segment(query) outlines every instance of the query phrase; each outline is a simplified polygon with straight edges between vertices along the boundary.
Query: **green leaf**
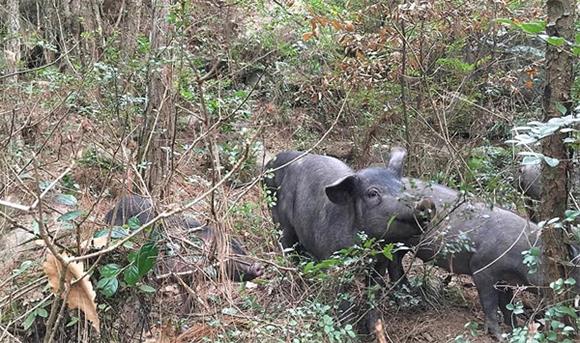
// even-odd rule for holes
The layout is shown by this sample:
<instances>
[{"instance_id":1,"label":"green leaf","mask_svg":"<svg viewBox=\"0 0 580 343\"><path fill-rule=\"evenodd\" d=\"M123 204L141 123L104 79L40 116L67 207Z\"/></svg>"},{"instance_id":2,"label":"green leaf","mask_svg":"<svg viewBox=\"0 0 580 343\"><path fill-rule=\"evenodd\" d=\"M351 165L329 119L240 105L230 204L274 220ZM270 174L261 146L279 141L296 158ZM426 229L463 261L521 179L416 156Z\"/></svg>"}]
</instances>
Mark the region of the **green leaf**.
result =
<instances>
[{"instance_id":1,"label":"green leaf","mask_svg":"<svg viewBox=\"0 0 580 343\"><path fill-rule=\"evenodd\" d=\"M567 109L563 104L559 102L555 102L555 104L554 104L556 108L560 113L563 117L564 116L566 115L568 110Z\"/></svg>"},{"instance_id":2,"label":"green leaf","mask_svg":"<svg viewBox=\"0 0 580 343\"><path fill-rule=\"evenodd\" d=\"M385 257L386 258L392 261L393 259L393 255L392 253L394 248L394 244L393 243L389 243L383 248L382 253Z\"/></svg>"},{"instance_id":3,"label":"green leaf","mask_svg":"<svg viewBox=\"0 0 580 343\"><path fill-rule=\"evenodd\" d=\"M539 156L525 156L522 161L522 165L533 165L538 164L542 161L541 160Z\"/></svg>"},{"instance_id":4,"label":"green leaf","mask_svg":"<svg viewBox=\"0 0 580 343\"><path fill-rule=\"evenodd\" d=\"M227 308L223 308L221 311L222 314L231 315L236 315L238 312L235 308L231 307L225 307Z\"/></svg>"},{"instance_id":5,"label":"green leaf","mask_svg":"<svg viewBox=\"0 0 580 343\"><path fill-rule=\"evenodd\" d=\"M76 211L71 211L64 214L59 217L58 217L57 221L62 222L68 222L72 221L82 215L82 211L78 210L74 210Z\"/></svg>"},{"instance_id":6,"label":"green leaf","mask_svg":"<svg viewBox=\"0 0 580 343\"><path fill-rule=\"evenodd\" d=\"M303 269L304 271L304 273L309 273L313 271L314 271L315 267L314 268L314 264L311 260L311 262L309 262L305 265Z\"/></svg>"},{"instance_id":7,"label":"green leaf","mask_svg":"<svg viewBox=\"0 0 580 343\"><path fill-rule=\"evenodd\" d=\"M139 228L142 224L146 224L144 223L140 223L139 219L136 217L130 217L128 221L128 228L131 230L135 230Z\"/></svg>"},{"instance_id":8,"label":"green leaf","mask_svg":"<svg viewBox=\"0 0 580 343\"><path fill-rule=\"evenodd\" d=\"M576 311L572 308L568 306L561 305L556 307L556 311L557 311L562 314L566 315L572 318L576 319L577 317Z\"/></svg>"},{"instance_id":9,"label":"green leaf","mask_svg":"<svg viewBox=\"0 0 580 343\"><path fill-rule=\"evenodd\" d=\"M18 269L13 270L13 276L17 276L23 273L31 267L34 263L33 261L27 260L25 261L23 261L19 267Z\"/></svg>"},{"instance_id":10,"label":"green leaf","mask_svg":"<svg viewBox=\"0 0 580 343\"><path fill-rule=\"evenodd\" d=\"M113 263L105 265L99 268L99 272L101 276L101 277L106 278L115 277L119 274L120 270L121 269L119 265L114 263Z\"/></svg>"},{"instance_id":11,"label":"green leaf","mask_svg":"<svg viewBox=\"0 0 580 343\"><path fill-rule=\"evenodd\" d=\"M157 290L153 287L149 285L145 284L140 284L138 288L142 291L146 293L155 293L156 291Z\"/></svg>"},{"instance_id":12,"label":"green leaf","mask_svg":"<svg viewBox=\"0 0 580 343\"><path fill-rule=\"evenodd\" d=\"M512 25L513 23L514 22L510 19L506 18L499 18L495 20L497 23L501 24L505 24Z\"/></svg>"},{"instance_id":13,"label":"green leaf","mask_svg":"<svg viewBox=\"0 0 580 343\"><path fill-rule=\"evenodd\" d=\"M70 327L74 325L78 322L79 322L79 317L72 317L70 321L66 324L66 327Z\"/></svg>"},{"instance_id":14,"label":"green leaf","mask_svg":"<svg viewBox=\"0 0 580 343\"><path fill-rule=\"evenodd\" d=\"M31 225L32 230L34 234L39 235L40 230L39 228L40 226L38 221L34 220L33 221Z\"/></svg>"},{"instance_id":15,"label":"green leaf","mask_svg":"<svg viewBox=\"0 0 580 343\"><path fill-rule=\"evenodd\" d=\"M572 278L569 278L563 282L567 285L574 285L576 284L576 280Z\"/></svg>"},{"instance_id":16,"label":"green leaf","mask_svg":"<svg viewBox=\"0 0 580 343\"><path fill-rule=\"evenodd\" d=\"M139 251L136 258L135 262L138 268L139 277L145 275L154 265L156 261L158 250L154 243L148 243L143 245Z\"/></svg>"},{"instance_id":17,"label":"green leaf","mask_svg":"<svg viewBox=\"0 0 580 343\"><path fill-rule=\"evenodd\" d=\"M536 22L523 23L518 26L525 32L531 34L536 34L544 31L545 29L545 25L543 22L539 21L534 21Z\"/></svg>"},{"instance_id":18,"label":"green leaf","mask_svg":"<svg viewBox=\"0 0 580 343\"><path fill-rule=\"evenodd\" d=\"M36 309L36 311L37 315L41 317L46 318L48 317L48 313L46 309L42 308L40 308Z\"/></svg>"},{"instance_id":19,"label":"green leaf","mask_svg":"<svg viewBox=\"0 0 580 343\"><path fill-rule=\"evenodd\" d=\"M547 38L547 43L551 45L559 47L560 46L564 45L566 42L566 41L564 38L555 36L551 36Z\"/></svg>"},{"instance_id":20,"label":"green leaf","mask_svg":"<svg viewBox=\"0 0 580 343\"><path fill-rule=\"evenodd\" d=\"M27 317L23 323L22 324L22 325L26 331L27 330L30 329L30 328L34 322L34 321L36 317L36 312L34 311L32 311Z\"/></svg>"},{"instance_id":21,"label":"green leaf","mask_svg":"<svg viewBox=\"0 0 580 343\"><path fill-rule=\"evenodd\" d=\"M138 253L138 251L131 251L127 256L127 258L130 263L134 263L137 257Z\"/></svg>"},{"instance_id":22,"label":"green leaf","mask_svg":"<svg viewBox=\"0 0 580 343\"><path fill-rule=\"evenodd\" d=\"M140 277L138 268L135 264L131 264L124 270L123 274L123 278L125 282L127 285L132 286L136 285Z\"/></svg>"},{"instance_id":23,"label":"green leaf","mask_svg":"<svg viewBox=\"0 0 580 343\"><path fill-rule=\"evenodd\" d=\"M119 283L117 278L115 277L107 277L99 280L97 284L97 289L100 289L102 294L107 297L111 297L115 294L118 289Z\"/></svg>"},{"instance_id":24,"label":"green leaf","mask_svg":"<svg viewBox=\"0 0 580 343\"><path fill-rule=\"evenodd\" d=\"M77 200L73 195L65 194L61 194L57 195L55 200L59 203L71 207L76 205L77 204Z\"/></svg>"},{"instance_id":25,"label":"green leaf","mask_svg":"<svg viewBox=\"0 0 580 343\"><path fill-rule=\"evenodd\" d=\"M555 167L559 164L559 160L557 159L546 156L543 156L544 161L551 167Z\"/></svg>"}]
</instances>

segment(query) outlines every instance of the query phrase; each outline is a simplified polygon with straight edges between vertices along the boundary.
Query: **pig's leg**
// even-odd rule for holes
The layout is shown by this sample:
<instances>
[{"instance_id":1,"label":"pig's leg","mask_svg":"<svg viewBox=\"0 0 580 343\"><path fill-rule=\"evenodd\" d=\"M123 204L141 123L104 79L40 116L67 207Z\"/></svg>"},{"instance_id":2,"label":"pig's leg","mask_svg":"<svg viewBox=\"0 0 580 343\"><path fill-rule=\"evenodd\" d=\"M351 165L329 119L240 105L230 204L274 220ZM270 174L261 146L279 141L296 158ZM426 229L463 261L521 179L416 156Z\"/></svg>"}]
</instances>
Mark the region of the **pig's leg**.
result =
<instances>
[{"instance_id":1,"label":"pig's leg","mask_svg":"<svg viewBox=\"0 0 580 343\"><path fill-rule=\"evenodd\" d=\"M485 331L488 332L501 342L502 339L498 321L497 311L499 304L499 296L498 292L494 287L493 279L484 273L473 275L473 279L478 291L481 305L485 314Z\"/></svg>"},{"instance_id":2,"label":"pig's leg","mask_svg":"<svg viewBox=\"0 0 580 343\"><path fill-rule=\"evenodd\" d=\"M507 305L510 304L513 298L513 291L510 287L505 287L505 288L498 290L499 299L499 303L500 309L503 315L504 323L510 327L514 327L517 323L517 318L511 316L513 315L512 311L507 309Z\"/></svg>"},{"instance_id":3,"label":"pig's leg","mask_svg":"<svg viewBox=\"0 0 580 343\"><path fill-rule=\"evenodd\" d=\"M298 253L300 253L299 248L294 246L299 242L298 237L293 227L289 225L281 225L282 229L282 235L280 241L280 245L281 243L283 250L289 249L294 247Z\"/></svg>"},{"instance_id":4,"label":"pig's leg","mask_svg":"<svg viewBox=\"0 0 580 343\"><path fill-rule=\"evenodd\" d=\"M399 281L399 284L408 284L408 281L404 273L404 269L402 264L403 258L407 251L405 250L401 250L394 253L392 261L386 261L386 267L388 271L390 282L393 283Z\"/></svg>"}]
</instances>

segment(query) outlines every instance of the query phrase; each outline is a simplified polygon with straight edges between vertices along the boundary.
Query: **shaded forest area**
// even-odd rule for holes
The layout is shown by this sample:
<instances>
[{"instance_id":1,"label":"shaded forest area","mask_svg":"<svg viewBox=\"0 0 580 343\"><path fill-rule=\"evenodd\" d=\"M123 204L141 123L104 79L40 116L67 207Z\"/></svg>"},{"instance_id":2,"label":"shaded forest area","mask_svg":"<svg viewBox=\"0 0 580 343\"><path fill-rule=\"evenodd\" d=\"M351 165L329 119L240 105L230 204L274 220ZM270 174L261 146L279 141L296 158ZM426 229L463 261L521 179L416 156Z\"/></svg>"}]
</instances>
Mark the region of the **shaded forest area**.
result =
<instances>
[{"instance_id":1,"label":"shaded forest area","mask_svg":"<svg viewBox=\"0 0 580 343\"><path fill-rule=\"evenodd\" d=\"M0 342L492 342L499 338L512 342L573 342L578 339L580 254L578 145L580 27L577 1L459 0L444 1L196 0L2 0L0 16ZM308 167L307 160L330 161L314 154L278 167L282 151L294 150L334 157L327 165L346 165L357 171L374 166L389 174L398 194L379 194L387 205L412 195L413 235L389 239L403 213L393 210L380 222L387 227L379 236L359 222L360 202L350 207L336 205L355 196L349 188L332 197L327 188L343 184L321 181L336 170ZM330 256L320 255L304 237L288 247L284 215L305 221L311 211L319 211L322 225L305 225L323 239L319 246L334 246L327 231L346 225L341 216L356 211L352 242ZM330 198L288 202L286 190L300 192L302 181ZM424 183L445 185L442 192L458 199L450 208L440 205L443 197L415 187ZM480 280L491 272L500 303L489 305ZM468 273L452 266L455 262L488 252L481 267L471 260ZM442 242L433 263L422 256L420 246ZM293 175L298 179L298 187L283 187ZM488 326L503 317L499 333ZM401 275L395 268L406 251ZM485 238L473 234L483 223ZM384 260L389 272L375 267ZM378 196L374 188L364 201ZM455 222L461 230L450 234Z\"/></svg>"}]
</instances>

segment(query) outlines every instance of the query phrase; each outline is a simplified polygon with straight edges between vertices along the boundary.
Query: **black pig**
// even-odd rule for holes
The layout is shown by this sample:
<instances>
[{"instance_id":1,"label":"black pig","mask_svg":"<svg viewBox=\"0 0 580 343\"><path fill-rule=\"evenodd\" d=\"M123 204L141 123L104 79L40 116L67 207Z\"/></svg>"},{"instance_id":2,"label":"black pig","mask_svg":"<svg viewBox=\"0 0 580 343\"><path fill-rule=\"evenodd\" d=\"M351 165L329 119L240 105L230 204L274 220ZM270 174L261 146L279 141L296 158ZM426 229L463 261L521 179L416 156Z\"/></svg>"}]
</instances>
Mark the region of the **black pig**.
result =
<instances>
[{"instance_id":1,"label":"black pig","mask_svg":"<svg viewBox=\"0 0 580 343\"><path fill-rule=\"evenodd\" d=\"M407 198L402 197L403 184L401 178L403 161L407 152L401 148L393 148L387 167L368 168L355 172L341 161L331 157L291 151L278 153L275 158L268 162L266 168L274 175L267 175L264 182L268 190L275 195L275 204L271 209L273 220L280 224L282 231L281 244L286 250L298 243L300 248L312 255L317 260L325 259L338 250L355 244L358 232L364 232L370 237L382 239L386 242L394 242L407 239L421 232L423 218L417 218L418 210L417 203L409 202ZM374 268L378 276L384 275L388 261L381 254ZM367 325L373 325L374 312L367 320ZM426 206L424 202L420 202L421 208Z\"/></svg>"},{"instance_id":2,"label":"black pig","mask_svg":"<svg viewBox=\"0 0 580 343\"><path fill-rule=\"evenodd\" d=\"M145 224L154 218L155 214L151 201L147 198L135 195L131 195L121 197L114 208L107 213L105 217L105 222L110 225L115 225L119 226L127 223L130 218L136 217L141 224ZM263 274L263 266L258 263L249 263L242 257L247 255L240 242L233 238L230 238L231 257L229 257L225 264L225 270L228 277L235 282L249 281L255 279ZM165 219L165 224L173 228L189 229L200 228L193 231L199 238L203 240L205 245L209 247L213 247L215 236L215 232L212 227L201 224L193 218L183 215L174 215Z\"/></svg>"},{"instance_id":3,"label":"black pig","mask_svg":"<svg viewBox=\"0 0 580 343\"><path fill-rule=\"evenodd\" d=\"M507 325L511 323L511 314L505 306L511 301L512 295L510 291L503 291L496 289L495 284L548 286L550 280L544 280L541 267L537 272L530 274L528 266L524 265L522 253L534 246L541 248L542 244L539 238L539 229L537 225L507 210L480 202L468 200L456 191L441 185L426 183L420 179L404 179L406 191L413 197L430 197L436 205L438 215L432 222L435 226L421 237L408 241L408 245L417 245L417 256L424 261L434 260L435 264L453 273L471 275L479 293L479 299L485 313L485 328L497 338L501 340L501 335L496 311L499 306ZM391 275L402 275L402 251L397 257L392 265L396 266L396 271L389 270ZM580 290L580 270L578 266L571 270L569 276L576 279L575 293Z\"/></svg>"}]
</instances>

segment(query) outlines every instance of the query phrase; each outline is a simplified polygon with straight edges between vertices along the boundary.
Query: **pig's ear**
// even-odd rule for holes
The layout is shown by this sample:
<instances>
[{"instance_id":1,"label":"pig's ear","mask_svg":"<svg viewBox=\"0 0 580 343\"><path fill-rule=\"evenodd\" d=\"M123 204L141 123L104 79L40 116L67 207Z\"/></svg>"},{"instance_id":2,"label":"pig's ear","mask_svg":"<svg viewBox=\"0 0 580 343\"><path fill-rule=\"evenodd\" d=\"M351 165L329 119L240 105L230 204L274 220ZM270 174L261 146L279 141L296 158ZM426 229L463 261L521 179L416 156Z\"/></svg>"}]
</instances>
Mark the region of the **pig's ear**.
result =
<instances>
[{"instance_id":1,"label":"pig's ear","mask_svg":"<svg viewBox=\"0 0 580 343\"><path fill-rule=\"evenodd\" d=\"M403 174L403 170L406 156L407 152L404 148L400 147L393 147L391 150L390 159L387 165L387 169L393 173L396 177L401 178Z\"/></svg>"},{"instance_id":2,"label":"pig's ear","mask_svg":"<svg viewBox=\"0 0 580 343\"><path fill-rule=\"evenodd\" d=\"M350 175L345 177L338 180L332 184L326 187L325 190L327 197L334 203L342 205L351 202L354 198L356 191L356 187L358 179L357 175Z\"/></svg>"}]
</instances>

